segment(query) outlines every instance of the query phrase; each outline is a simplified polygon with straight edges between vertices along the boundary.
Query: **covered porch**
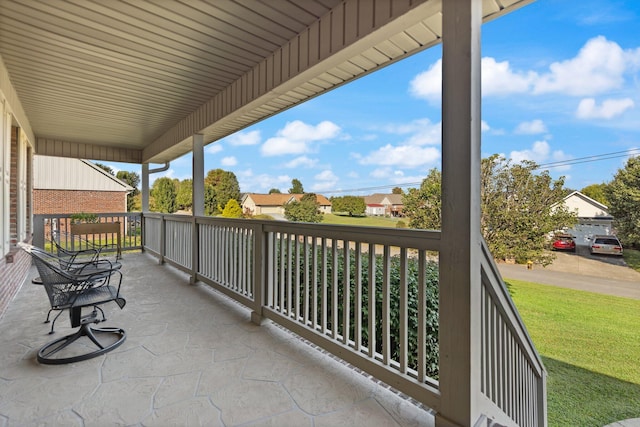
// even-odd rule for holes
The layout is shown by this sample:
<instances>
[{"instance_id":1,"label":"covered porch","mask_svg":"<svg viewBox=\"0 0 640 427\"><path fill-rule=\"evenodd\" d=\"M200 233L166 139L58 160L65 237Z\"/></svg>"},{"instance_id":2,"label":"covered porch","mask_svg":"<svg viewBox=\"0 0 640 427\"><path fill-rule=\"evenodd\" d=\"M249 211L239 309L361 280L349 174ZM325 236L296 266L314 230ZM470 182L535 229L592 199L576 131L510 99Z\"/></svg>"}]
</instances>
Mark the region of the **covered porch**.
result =
<instances>
[{"instance_id":1,"label":"covered porch","mask_svg":"<svg viewBox=\"0 0 640 427\"><path fill-rule=\"evenodd\" d=\"M487 250L480 231L480 24L516 9L531 0L312 0L285 2L173 2L171 9L155 3L122 2L106 5L99 1L34 3L17 0L0 0L0 107L2 130L2 254L7 256L0 273L23 277L24 258L15 248L38 228L30 212L31 155L37 154L142 164L143 249L188 274L190 283L206 283L249 309L250 320L281 346L273 325L264 326L265 320L271 320L434 410L437 425L546 425L546 373ZM348 228L255 221L230 221L204 217L204 146L375 70L442 42L443 46L442 121L442 231ZM77 367L102 373L85 396L105 393L106 400L123 398L105 379L104 368L122 359L127 351L168 355L197 343L166 331L179 331L194 313L182 304L196 288L178 287L186 293L164 303L181 308L162 328L168 339L146 339L148 332L136 334L145 322L132 320L129 346ZM149 214L149 176L155 164L166 164L193 151L193 217ZM55 372L35 365L29 357L34 341L15 346L8 357L36 370L36 385L23 383L8 372L1 377L13 399L33 401L29 389L48 390L58 399ZM437 379L427 361L426 330L425 271L431 258L437 257ZM166 403L181 388L170 384L193 370L163 371L163 367L136 362L118 372L154 370L139 387L153 389L153 399ZM278 392L239 392L226 394L245 409L257 404L280 407L286 380L271 381ZM34 292L28 283L2 320L18 314L2 333L17 341L30 335L29 312L16 307L24 292ZM364 278L383 287L373 315L364 318ZM137 313L129 306L113 320L165 310L160 303L148 303ZM132 286L154 286L145 269L127 274ZM86 423L99 422L101 414L95 403L83 412ZM215 335L199 341L216 363ZM195 350L174 362L188 366L198 362ZM392 265L400 283L397 294L390 293ZM381 327L379 345L364 333ZM248 424L261 418L224 421L225 425ZM265 335L248 333L257 326L242 324L247 339ZM416 299L407 290L408 282L418 283ZM360 403L377 394L356 392ZM408 312L416 312L417 326L409 325ZM197 388L193 396L219 396ZM391 328L400 332L397 340L390 339ZM166 342L176 350L161 353ZM399 317L392 321L392 300ZM249 381L261 375L249 369ZM365 262L382 268L365 270ZM340 291L353 283L353 293ZM378 400L371 413L384 407ZM321 384L313 390L334 390ZM335 397L309 399L333 402ZM280 355L271 354L279 367Z\"/></svg>"},{"instance_id":2,"label":"covered porch","mask_svg":"<svg viewBox=\"0 0 640 427\"><path fill-rule=\"evenodd\" d=\"M48 335L49 325L43 323L49 307L44 289L29 282L38 273L31 269L22 288L0 322L0 425L111 425L308 426L363 425L374 426L433 426L433 413L367 375L270 322L259 326L251 322L251 311L203 284L191 285L189 276L167 265L159 265L156 258L142 253L127 253L123 260L123 292L129 302L122 312L115 304L105 306L108 321L102 325L124 327L128 335L124 344L108 355L70 365L50 366L37 364L34 356L42 344L69 331L66 314L57 321L55 335Z\"/></svg>"}]
</instances>

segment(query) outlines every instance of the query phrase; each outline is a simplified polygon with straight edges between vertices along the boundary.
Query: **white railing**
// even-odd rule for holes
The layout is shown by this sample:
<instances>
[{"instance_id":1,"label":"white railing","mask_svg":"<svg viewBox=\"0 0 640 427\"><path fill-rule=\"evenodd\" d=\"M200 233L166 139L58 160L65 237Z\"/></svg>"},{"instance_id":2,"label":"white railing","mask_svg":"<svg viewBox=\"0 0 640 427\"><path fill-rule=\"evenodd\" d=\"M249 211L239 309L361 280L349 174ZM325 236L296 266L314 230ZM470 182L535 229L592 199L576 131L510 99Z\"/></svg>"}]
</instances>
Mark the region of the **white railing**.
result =
<instances>
[{"instance_id":1,"label":"white railing","mask_svg":"<svg viewBox=\"0 0 640 427\"><path fill-rule=\"evenodd\" d=\"M179 266L192 266L193 230L193 222L191 217L187 216L180 217L176 216L170 221L165 221L164 238L164 255L165 259L172 262L172 264Z\"/></svg>"},{"instance_id":2,"label":"white railing","mask_svg":"<svg viewBox=\"0 0 640 427\"><path fill-rule=\"evenodd\" d=\"M33 244L44 249L51 250L51 240L55 237L62 246L74 250L86 249L88 245L104 247L103 252L116 252L117 233L112 232L83 235L83 240L74 239L71 232L72 219L70 214L34 214ZM142 213L136 212L128 213L96 213L96 221L100 223L120 223L121 250L138 250L142 248Z\"/></svg>"},{"instance_id":3,"label":"white railing","mask_svg":"<svg viewBox=\"0 0 640 427\"><path fill-rule=\"evenodd\" d=\"M153 252L161 256L162 253L163 242L162 237L164 232L163 221L163 217L160 215L153 216L146 213L143 219L143 245L145 250Z\"/></svg>"},{"instance_id":4,"label":"white railing","mask_svg":"<svg viewBox=\"0 0 640 427\"><path fill-rule=\"evenodd\" d=\"M509 295L507 289L491 256L487 245L483 241L481 307L482 336L481 383L482 393L501 410L502 414L495 415L496 419L505 415L520 426L546 426L546 373L543 364Z\"/></svg>"},{"instance_id":5,"label":"white railing","mask_svg":"<svg viewBox=\"0 0 640 427\"><path fill-rule=\"evenodd\" d=\"M256 255L254 251L255 241L262 225L253 221L215 220L211 218L199 218L198 223L198 258L197 279L210 284L239 300L250 307L255 308L256 302L254 293L255 283L254 259Z\"/></svg>"},{"instance_id":6,"label":"white railing","mask_svg":"<svg viewBox=\"0 0 640 427\"><path fill-rule=\"evenodd\" d=\"M145 249L192 275L192 280L206 283L252 309L256 319L268 318L437 411L441 402L438 379L438 357L437 254L440 248L441 232L434 231L318 225L271 221L241 220L145 214L145 233L159 233L153 237L144 235ZM505 425L546 426L546 373L485 244L482 262L481 320L480 383L479 397L483 414L487 420Z\"/></svg>"}]
</instances>

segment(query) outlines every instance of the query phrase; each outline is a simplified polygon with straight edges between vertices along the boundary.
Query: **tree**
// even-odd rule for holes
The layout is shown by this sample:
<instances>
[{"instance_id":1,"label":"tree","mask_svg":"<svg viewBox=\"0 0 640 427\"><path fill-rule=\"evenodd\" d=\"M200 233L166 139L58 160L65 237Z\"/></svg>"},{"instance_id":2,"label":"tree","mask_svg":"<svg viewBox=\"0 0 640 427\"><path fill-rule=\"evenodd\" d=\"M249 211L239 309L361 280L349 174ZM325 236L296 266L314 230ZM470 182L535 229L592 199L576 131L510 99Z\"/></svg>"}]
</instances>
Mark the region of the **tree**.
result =
<instances>
[{"instance_id":1,"label":"tree","mask_svg":"<svg viewBox=\"0 0 640 427\"><path fill-rule=\"evenodd\" d=\"M295 200L289 203L284 205L284 214L287 219L291 221L301 222L318 223L322 221L323 217L319 209L320 206L314 193L305 193L299 201Z\"/></svg>"},{"instance_id":2,"label":"tree","mask_svg":"<svg viewBox=\"0 0 640 427\"><path fill-rule=\"evenodd\" d=\"M608 185L605 182L600 184L594 184L584 187L580 192L594 200L599 202L608 207L609 206L609 202L606 195L606 189Z\"/></svg>"},{"instance_id":3,"label":"tree","mask_svg":"<svg viewBox=\"0 0 640 427\"><path fill-rule=\"evenodd\" d=\"M547 171L537 174L532 173L538 168L534 162L524 161L519 164L513 164L501 156L495 155L481 161L481 230L494 257L501 259L514 259L519 262L525 262L529 260L546 265L553 261L554 255L548 251L548 234L573 226L576 222L576 215L559 203L564 195L564 177L557 180L552 179ZM422 184L419 190L411 189L405 199L404 213L410 220L409 226L415 228L440 228L441 215L440 171L432 170Z\"/></svg>"},{"instance_id":4,"label":"tree","mask_svg":"<svg viewBox=\"0 0 640 427\"><path fill-rule=\"evenodd\" d=\"M130 186L134 188L134 190L127 194L127 211L131 212L136 210L136 197L140 192L138 188L140 181L140 177L136 172L122 171L117 171L116 177Z\"/></svg>"},{"instance_id":5,"label":"tree","mask_svg":"<svg viewBox=\"0 0 640 427\"><path fill-rule=\"evenodd\" d=\"M193 179L185 179L180 181L177 187L176 204L177 202L178 209L191 210L193 202Z\"/></svg>"},{"instance_id":6,"label":"tree","mask_svg":"<svg viewBox=\"0 0 640 427\"><path fill-rule=\"evenodd\" d=\"M288 191L289 194L303 194L304 192L303 186L301 182L297 179L293 179L291 182L291 187Z\"/></svg>"},{"instance_id":7,"label":"tree","mask_svg":"<svg viewBox=\"0 0 640 427\"><path fill-rule=\"evenodd\" d=\"M113 170L110 166L96 162L94 164L105 171L111 175L115 176L115 174Z\"/></svg>"},{"instance_id":8,"label":"tree","mask_svg":"<svg viewBox=\"0 0 640 427\"><path fill-rule=\"evenodd\" d=\"M269 194L281 194L281 191L277 188L271 188L268 193Z\"/></svg>"},{"instance_id":9,"label":"tree","mask_svg":"<svg viewBox=\"0 0 640 427\"><path fill-rule=\"evenodd\" d=\"M238 202L234 199L230 199L225 206L222 212L222 217L229 218L240 218L244 215L241 207Z\"/></svg>"},{"instance_id":10,"label":"tree","mask_svg":"<svg viewBox=\"0 0 640 427\"><path fill-rule=\"evenodd\" d=\"M335 212L347 213L351 216L358 215L364 215L366 209L366 205L363 197L357 196L344 196L340 197L331 197L332 207L332 211Z\"/></svg>"},{"instance_id":11,"label":"tree","mask_svg":"<svg viewBox=\"0 0 640 427\"><path fill-rule=\"evenodd\" d=\"M155 180L153 184L151 192L155 202L155 209L160 212L167 213L173 213L177 210L176 201L176 190L175 185L172 179L167 177L163 177Z\"/></svg>"},{"instance_id":12,"label":"tree","mask_svg":"<svg viewBox=\"0 0 640 427\"><path fill-rule=\"evenodd\" d=\"M392 190L392 194L404 194L403 190L401 189L403 188L398 187L394 187Z\"/></svg>"},{"instance_id":13,"label":"tree","mask_svg":"<svg viewBox=\"0 0 640 427\"><path fill-rule=\"evenodd\" d=\"M547 250L549 234L572 226L577 222L576 214L560 203L564 196L564 177L554 180L546 170L536 175L532 172L537 169L537 163L530 161L524 161L519 164L513 164L502 156L494 155L481 161L481 202L482 206L481 229L492 253L497 259L514 259L518 262L523 263L529 260L545 265L550 264L556 256Z\"/></svg>"},{"instance_id":14,"label":"tree","mask_svg":"<svg viewBox=\"0 0 640 427\"><path fill-rule=\"evenodd\" d=\"M426 178L423 180L419 189L410 188L403 198L403 212L409 219L409 228L440 229L441 225L441 172L435 168L430 170Z\"/></svg>"},{"instance_id":15,"label":"tree","mask_svg":"<svg viewBox=\"0 0 640 427\"><path fill-rule=\"evenodd\" d=\"M205 178L205 212L209 215L214 215L221 212L223 208L231 198L237 201L240 199L240 189L238 181L234 173L220 169L215 169L208 172Z\"/></svg>"},{"instance_id":16,"label":"tree","mask_svg":"<svg viewBox=\"0 0 640 427\"><path fill-rule=\"evenodd\" d=\"M618 237L622 240L624 244L635 247L640 246L640 156L629 158L624 168L618 170L613 179L606 188L605 195L609 202L608 206L610 214L614 217L614 223Z\"/></svg>"}]
</instances>

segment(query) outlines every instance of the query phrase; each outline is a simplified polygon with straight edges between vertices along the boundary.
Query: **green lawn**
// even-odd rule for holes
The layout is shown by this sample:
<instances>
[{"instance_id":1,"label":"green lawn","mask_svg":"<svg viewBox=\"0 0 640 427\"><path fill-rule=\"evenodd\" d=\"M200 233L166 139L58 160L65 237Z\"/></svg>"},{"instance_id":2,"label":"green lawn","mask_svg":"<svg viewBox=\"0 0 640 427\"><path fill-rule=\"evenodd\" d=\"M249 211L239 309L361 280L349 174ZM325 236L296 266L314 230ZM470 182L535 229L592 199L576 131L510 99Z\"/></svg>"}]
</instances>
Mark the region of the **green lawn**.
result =
<instances>
[{"instance_id":1,"label":"green lawn","mask_svg":"<svg viewBox=\"0 0 640 427\"><path fill-rule=\"evenodd\" d=\"M623 256L626 263L633 269L640 272L640 250L627 249L625 248L623 252Z\"/></svg>"},{"instance_id":2,"label":"green lawn","mask_svg":"<svg viewBox=\"0 0 640 427\"><path fill-rule=\"evenodd\" d=\"M353 217L331 214L324 214L322 223L327 224L339 224L343 225L366 226L391 227L396 227L396 224L399 220L399 218L373 217L364 216L360 217Z\"/></svg>"},{"instance_id":3,"label":"green lawn","mask_svg":"<svg viewBox=\"0 0 640 427\"><path fill-rule=\"evenodd\" d=\"M542 354L548 373L548 398L549 426L601 426L623 419L640 417L640 301L507 279L509 289L538 350Z\"/></svg>"}]
</instances>

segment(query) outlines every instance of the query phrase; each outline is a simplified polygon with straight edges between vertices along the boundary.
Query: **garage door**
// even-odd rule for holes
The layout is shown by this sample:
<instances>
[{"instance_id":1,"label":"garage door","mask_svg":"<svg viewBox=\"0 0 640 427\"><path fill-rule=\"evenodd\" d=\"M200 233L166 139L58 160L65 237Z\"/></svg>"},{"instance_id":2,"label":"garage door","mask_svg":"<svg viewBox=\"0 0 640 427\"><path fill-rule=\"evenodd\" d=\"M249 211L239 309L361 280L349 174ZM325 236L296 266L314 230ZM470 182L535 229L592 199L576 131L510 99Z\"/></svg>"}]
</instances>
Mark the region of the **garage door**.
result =
<instances>
[{"instance_id":1,"label":"garage door","mask_svg":"<svg viewBox=\"0 0 640 427\"><path fill-rule=\"evenodd\" d=\"M570 234L575 237L576 244L581 245L589 245L590 239L593 235L607 235L611 234L612 227L610 222L603 223L583 222L582 221L572 229L566 231Z\"/></svg>"}]
</instances>

